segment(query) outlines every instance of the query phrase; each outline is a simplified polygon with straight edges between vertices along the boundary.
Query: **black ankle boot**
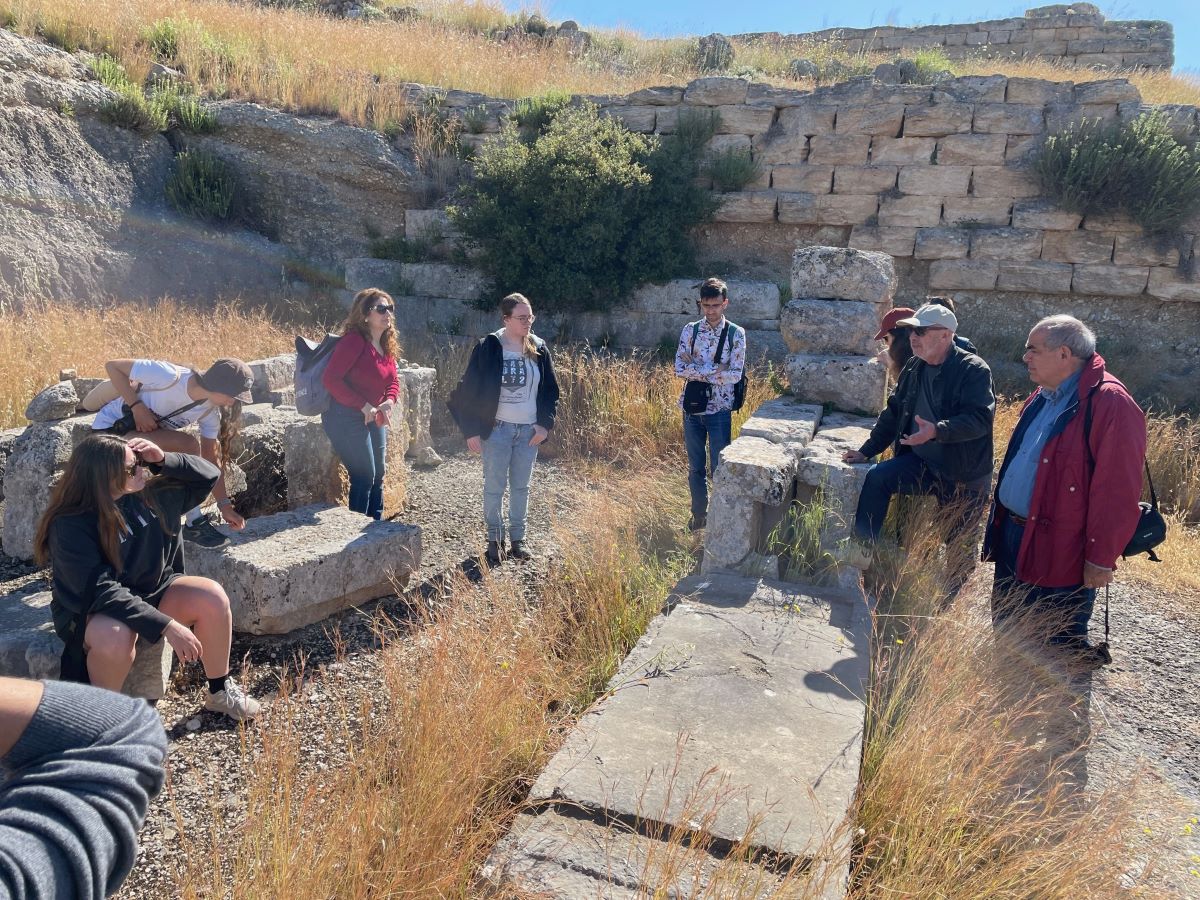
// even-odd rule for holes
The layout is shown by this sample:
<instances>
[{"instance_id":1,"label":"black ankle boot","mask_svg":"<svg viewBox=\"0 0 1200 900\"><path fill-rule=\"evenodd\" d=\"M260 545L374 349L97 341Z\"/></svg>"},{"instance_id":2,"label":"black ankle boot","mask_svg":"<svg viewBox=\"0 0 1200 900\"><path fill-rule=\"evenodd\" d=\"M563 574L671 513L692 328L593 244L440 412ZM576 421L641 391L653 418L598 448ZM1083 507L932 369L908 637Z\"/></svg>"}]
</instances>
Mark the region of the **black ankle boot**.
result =
<instances>
[{"instance_id":1,"label":"black ankle boot","mask_svg":"<svg viewBox=\"0 0 1200 900\"><path fill-rule=\"evenodd\" d=\"M517 540L512 541L509 556L514 559L522 562L530 560L532 556L524 547L524 542Z\"/></svg>"},{"instance_id":2,"label":"black ankle boot","mask_svg":"<svg viewBox=\"0 0 1200 900\"><path fill-rule=\"evenodd\" d=\"M485 555L485 559L489 566L499 566L503 560L503 551L501 542L488 540Z\"/></svg>"}]
</instances>

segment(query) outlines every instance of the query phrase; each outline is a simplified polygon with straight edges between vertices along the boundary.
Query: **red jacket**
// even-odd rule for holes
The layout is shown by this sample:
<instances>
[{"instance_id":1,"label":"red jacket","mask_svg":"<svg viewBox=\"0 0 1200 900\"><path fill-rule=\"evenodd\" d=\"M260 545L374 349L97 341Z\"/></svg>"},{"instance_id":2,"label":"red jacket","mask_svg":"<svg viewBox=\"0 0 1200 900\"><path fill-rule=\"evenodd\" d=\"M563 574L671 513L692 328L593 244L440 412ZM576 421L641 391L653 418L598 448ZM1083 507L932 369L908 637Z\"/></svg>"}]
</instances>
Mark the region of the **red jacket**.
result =
<instances>
[{"instance_id":1,"label":"red jacket","mask_svg":"<svg viewBox=\"0 0 1200 900\"><path fill-rule=\"evenodd\" d=\"M1081 585L1084 561L1112 570L1138 525L1147 437L1145 416L1121 382L1106 373L1103 357L1095 353L1082 370L1075 400L1060 417L1043 449L1016 567L1017 579L1027 584L1053 588ZM1033 416L1030 411L1040 396L1036 390L1026 402L997 477L995 497L1006 468ZM995 498L984 543L984 560L994 560L994 547L1007 511ZM1092 404L1090 439L1093 468L1084 443L1084 424L1089 397Z\"/></svg>"},{"instance_id":2,"label":"red jacket","mask_svg":"<svg viewBox=\"0 0 1200 900\"><path fill-rule=\"evenodd\" d=\"M358 410L366 404L377 406L385 400L397 401L399 391L397 362L378 353L371 344L356 331L347 331L336 344L321 380L335 402Z\"/></svg>"}]
</instances>

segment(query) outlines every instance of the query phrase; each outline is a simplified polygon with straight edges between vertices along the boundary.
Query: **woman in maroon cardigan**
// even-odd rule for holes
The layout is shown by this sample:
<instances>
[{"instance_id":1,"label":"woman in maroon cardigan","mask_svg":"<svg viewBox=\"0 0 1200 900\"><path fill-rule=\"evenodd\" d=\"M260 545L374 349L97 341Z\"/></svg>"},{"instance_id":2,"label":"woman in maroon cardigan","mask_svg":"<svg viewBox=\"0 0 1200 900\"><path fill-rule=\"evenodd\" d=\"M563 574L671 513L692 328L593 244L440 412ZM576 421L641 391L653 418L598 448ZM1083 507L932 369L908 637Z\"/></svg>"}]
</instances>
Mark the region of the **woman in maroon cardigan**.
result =
<instances>
[{"instance_id":1,"label":"woman in maroon cardigan","mask_svg":"<svg viewBox=\"0 0 1200 900\"><path fill-rule=\"evenodd\" d=\"M333 447L350 475L349 508L378 520L383 510L384 453L386 444L386 432L398 395L397 359L399 347L394 324L395 301L381 289L368 288L356 294L322 380L331 397L330 407L322 416L323 425Z\"/></svg>"}]
</instances>

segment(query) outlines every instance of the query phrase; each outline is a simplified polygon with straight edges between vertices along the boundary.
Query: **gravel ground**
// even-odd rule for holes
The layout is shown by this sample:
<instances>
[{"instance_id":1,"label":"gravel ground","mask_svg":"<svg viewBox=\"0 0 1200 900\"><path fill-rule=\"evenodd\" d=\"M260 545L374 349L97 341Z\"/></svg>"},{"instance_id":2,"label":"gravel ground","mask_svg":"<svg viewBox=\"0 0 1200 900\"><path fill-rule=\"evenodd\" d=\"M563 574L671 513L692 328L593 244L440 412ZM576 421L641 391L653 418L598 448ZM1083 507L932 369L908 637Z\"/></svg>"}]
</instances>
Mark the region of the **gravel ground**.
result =
<instances>
[{"instance_id":1,"label":"gravel ground","mask_svg":"<svg viewBox=\"0 0 1200 900\"><path fill-rule=\"evenodd\" d=\"M1200 861L1200 827L1186 834L1188 819L1200 813L1200 672L1197 668L1196 636L1200 620L1200 597L1168 596L1139 583L1117 586L1112 595L1113 664L1096 675L1092 711L1095 745L1089 756L1093 790L1104 790L1139 772L1147 807L1137 811L1141 833L1134 838L1139 862L1130 877L1153 886L1144 896L1200 896ZM124 899L169 897L184 861L178 829L202 828L216 816L233 825L245 816L239 730L225 720L199 710L200 672L176 674L175 690L158 705L170 738L169 787L153 806L142 836L137 866L119 895ZM397 641L406 642L412 609L409 599L393 596L283 637L234 636L235 667L245 664L246 686L269 706L285 680L298 691L301 725L320 735L322 722L335 713L360 686L375 682L379 639L371 618L380 611L399 624ZM410 473L409 506L402 518L423 527L423 565L407 591L435 594L444 579L458 571L474 577L485 540L481 514L482 474L478 458L453 453L440 468ZM556 551L549 537L551 520L572 516L572 498L589 486L563 467L539 461L531 498L529 543L537 558L523 567L508 562L502 571L533 586ZM0 556L0 594L35 587L45 579L37 569ZM304 764L316 771L335 764L343 748L324 746L314 740ZM306 679L296 677L300 659ZM1103 627L1099 611L1092 625Z\"/></svg>"}]
</instances>

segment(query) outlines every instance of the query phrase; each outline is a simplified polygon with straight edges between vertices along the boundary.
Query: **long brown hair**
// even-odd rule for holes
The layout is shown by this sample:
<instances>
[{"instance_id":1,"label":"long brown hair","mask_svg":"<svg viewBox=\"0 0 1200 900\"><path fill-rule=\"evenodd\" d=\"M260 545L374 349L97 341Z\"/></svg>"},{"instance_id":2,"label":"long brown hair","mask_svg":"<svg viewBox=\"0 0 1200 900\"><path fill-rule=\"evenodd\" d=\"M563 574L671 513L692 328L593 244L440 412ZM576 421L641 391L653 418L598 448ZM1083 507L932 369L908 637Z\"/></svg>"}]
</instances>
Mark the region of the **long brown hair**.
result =
<instances>
[{"instance_id":1,"label":"long brown hair","mask_svg":"<svg viewBox=\"0 0 1200 900\"><path fill-rule=\"evenodd\" d=\"M887 348L888 366L892 379L898 379L900 372L912 357L913 353L910 341L911 329L902 326L889 330L892 339Z\"/></svg>"},{"instance_id":2,"label":"long brown hair","mask_svg":"<svg viewBox=\"0 0 1200 900\"><path fill-rule=\"evenodd\" d=\"M34 540L34 557L39 566L51 562L49 550L49 532L54 521L60 516L87 514L95 516L101 548L105 556L118 572L123 568L119 549L120 535L129 529L113 498L114 493L123 492L127 475L125 457L126 439L112 434L91 434L75 447L62 476L52 491L48 506L39 521ZM153 506L152 491L145 498ZM167 525L160 514L160 523L167 531ZM147 481L148 487L158 479Z\"/></svg>"},{"instance_id":3,"label":"long brown hair","mask_svg":"<svg viewBox=\"0 0 1200 900\"><path fill-rule=\"evenodd\" d=\"M357 333L369 343L371 342L371 331L367 323L369 318L368 308L382 301L395 305L393 298L386 292L377 288L368 288L360 291L354 296L348 314L341 327L341 333L344 335L352 331ZM399 359L400 347L395 327L395 316L392 323L382 334L380 342L384 355L393 360Z\"/></svg>"},{"instance_id":4,"label":"long brown hair","mask_svg":"<svg viewBox=\"0 0 1200 900\"><path fill-rule=\"evenodd\" d=\"M523 294L514 292L504 297L500 304L500 312L503 318L511 317L516 307L521 304L529 306L532 315L532 304ZM536 358L538 354L538 349L533 339L532 330L524 337L523 346L523 352L526 357Z\"/></svg>"}]
</instances>

